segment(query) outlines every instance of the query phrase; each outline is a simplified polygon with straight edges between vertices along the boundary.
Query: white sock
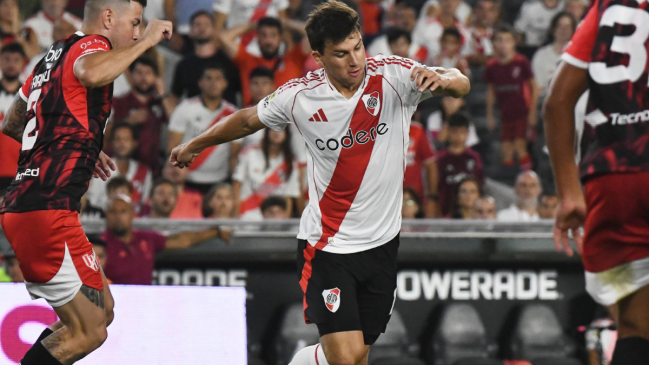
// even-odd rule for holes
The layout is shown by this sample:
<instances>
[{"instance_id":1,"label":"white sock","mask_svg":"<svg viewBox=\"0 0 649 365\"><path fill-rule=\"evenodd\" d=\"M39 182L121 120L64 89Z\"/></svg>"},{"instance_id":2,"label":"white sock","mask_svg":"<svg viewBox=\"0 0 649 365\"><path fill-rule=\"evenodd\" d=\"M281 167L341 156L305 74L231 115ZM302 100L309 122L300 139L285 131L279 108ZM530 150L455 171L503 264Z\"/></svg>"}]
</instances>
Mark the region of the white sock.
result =
<instances>
[{"instance_id":1,"label":"white sock","mask_svg":"<svg viewBox=\"0 0 649 365\"><path fill-rule=\"evenodd\" d=\"M296 353L289 365L329 365L325 357L324 353L320 344L316 344L318 345L309 346L302 349Z\"/></svg>"}]
</instances>

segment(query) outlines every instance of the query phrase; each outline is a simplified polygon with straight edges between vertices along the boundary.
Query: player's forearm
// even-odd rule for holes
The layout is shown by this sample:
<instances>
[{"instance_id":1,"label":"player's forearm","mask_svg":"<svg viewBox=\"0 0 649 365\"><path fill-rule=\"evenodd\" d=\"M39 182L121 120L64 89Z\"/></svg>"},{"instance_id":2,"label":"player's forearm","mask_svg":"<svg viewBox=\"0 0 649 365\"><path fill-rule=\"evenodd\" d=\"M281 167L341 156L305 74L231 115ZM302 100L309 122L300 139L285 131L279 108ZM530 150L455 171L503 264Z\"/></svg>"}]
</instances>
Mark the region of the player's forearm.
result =
<instances>
[{"instance_id":1,"label":"player's forearm","mask_svg":"<svg viewBox=\"0 0 649 365\"><path fill-rule=\"evenodd\" d=\"M193 153L199 153L209 147L221 144L242 138L255 132L263 127L263 125L254 126L249 121L255 117L257 108L253 107L237 111L221 122L217 123L209 129L193 139L189 142L187 148Z\"/></svg>"},{"instance_id":2,"label":"player's forearm","mask_svg":"<svg viewBox=\"0 0 649 365\"><path fill-rule=\"evenodd\" d=\"M142 39L128 46L108 51L92 53L79 59L74 66L74 73L84 87L89 88L93 88L102 87L111 83L118 77L143 53L151 47L149 42Z\"/></svg>"},{"instance_id":3,"label":"player's forearm","mask_svg":"<svg viewBox=\"0 0 649 365\"><path fill-rule=\"evenodd\" d=\"M21 143L22 143L22 137L26 124L27 103L17 94L14 100L8 111L3 124L2 125L2 133L7 136L12 138Z\"/></svg>"},{"instance_id":4,"label":"player's forearm","mask_svg":"<svg viewBox=\"0 0 649 365\"><path fill-rule=\"evenodd\" d=\"M466 95L470 90L470 82L468 78L459 70L455 68L450 69L446 69L441 75L449 77L450 83L448 87L443 90L443 96L448 96L456 98L460 98Z\"/></svg>"}]
</instances>

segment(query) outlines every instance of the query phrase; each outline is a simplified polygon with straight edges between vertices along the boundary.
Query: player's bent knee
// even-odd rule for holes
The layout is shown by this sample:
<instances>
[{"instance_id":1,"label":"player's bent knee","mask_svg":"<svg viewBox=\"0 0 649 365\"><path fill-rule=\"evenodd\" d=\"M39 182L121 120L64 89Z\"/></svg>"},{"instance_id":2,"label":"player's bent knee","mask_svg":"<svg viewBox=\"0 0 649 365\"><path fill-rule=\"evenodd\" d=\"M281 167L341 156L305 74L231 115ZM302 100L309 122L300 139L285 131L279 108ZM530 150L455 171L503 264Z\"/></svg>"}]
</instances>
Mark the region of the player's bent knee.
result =
<instances>
[{"instance_id":1,"label":"player's bent knee","mask_svg":"<svg viewBox=\"0 0 649 365\"><path fill-rule=\"evenodd\" d=\"M107 339L108 333L105 324L90 331L86 335L86 352L89 353L95 350L101 346Z\"/></svg>"}]
</instances>

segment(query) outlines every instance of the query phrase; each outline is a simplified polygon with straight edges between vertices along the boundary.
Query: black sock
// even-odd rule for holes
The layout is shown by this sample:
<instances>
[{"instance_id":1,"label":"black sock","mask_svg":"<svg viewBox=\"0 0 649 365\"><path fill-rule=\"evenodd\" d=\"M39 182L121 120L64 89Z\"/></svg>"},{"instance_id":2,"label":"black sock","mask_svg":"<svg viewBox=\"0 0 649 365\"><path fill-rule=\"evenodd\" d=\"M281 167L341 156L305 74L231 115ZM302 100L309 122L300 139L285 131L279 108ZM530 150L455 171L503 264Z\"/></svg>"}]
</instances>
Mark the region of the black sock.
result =
<instances>
[{"instance_id":1,"label":"black sock","mask_svg":"<svg viewBox=\"0 0 649 365\"><path fill-rule=\"evenodd\" d=\"M649 340L639 337L627 337L629 338L618 339L616 345L611 365L644 365L649 364Z\"/></svg>"},{"instance_id":2,"label":"black sock","mask_svg":"<svg viewBox=\"0 0 649 365\"><path fill-rule=\"evenodd\" d=\"M41 334L37 340L35 341L38 342L39 342L43 340L54 332L51 329L47 328L46 328Z\"/></svg>"},{"instance_id":3,"label":"black sock","mask_svg":"<svg viewBox=\"0 0 649 365\"><path fill-rule=\"evenodd\" d=\"M41 341L37 341L29 350L21 361L19 365L63 365L42 345Z\"/></svg>"}]
</instances>

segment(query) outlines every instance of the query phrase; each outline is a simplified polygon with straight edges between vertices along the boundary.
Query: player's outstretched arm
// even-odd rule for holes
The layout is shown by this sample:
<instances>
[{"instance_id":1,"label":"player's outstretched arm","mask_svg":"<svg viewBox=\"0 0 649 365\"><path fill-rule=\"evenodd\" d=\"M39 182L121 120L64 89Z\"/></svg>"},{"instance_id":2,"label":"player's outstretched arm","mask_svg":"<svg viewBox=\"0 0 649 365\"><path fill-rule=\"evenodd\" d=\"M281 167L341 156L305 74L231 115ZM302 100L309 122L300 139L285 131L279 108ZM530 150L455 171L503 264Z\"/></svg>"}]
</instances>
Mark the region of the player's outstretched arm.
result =
<instances>
[{"instance_id":1,"label":"player's outstretched arm","mask_svg":"<svg viewBox=\"0 0 649 365\"><path fill-rule=\"evenodd\" d=\"M27 122L26 118L27 108L27 103L22 99L20 95L16 95L13 102L8 111L3 124L2 125L2 133L14 139L20 143L22 143L22 136Z\"/></svg>"},{"instance_id":2,"label":"player's outstretched arm","mask_svg":"<svg viewBox=\"0 0 649 365\"><path fill-rule=\"evenodd\" d=\"M575 131L574 110L578 99L587 90L587 70L575 67L565 62L561 62L551 83L549 93L544 105L543 117L545 124L546 136L560 203L554 233L555 245L558 251L565 250L570 257L573 253L569 243L568 231L572 231L577 247L580 252L582 243L579 228L585 220L586 206L574 157Z\"/></svg>"},{"instance_id":3,"label":"player's outstretched arm","mask_svg":"<svg viewBox=\"0 0 649 365\"><path fill-rule=\"evenodd\" d=\"M440 68L433 70L424 67L418 66L413 68L411 75L411 80L416 81L419 92L423 92L428 89L436 96L448 96L456 98L464 97L470 90L470 82L468 78L455 68L448 69Z\"/></svg>"},{"instance_id":4,"label":"player's outstretched arm","mask_svg":"<svg viewBox=\"0 0 649 365\"><path fill-rule=\"evenodd\" d=\"M125 71L132 63L136 59L148 49L155 46L163 39L170 39L172 34L173 26L171 22L156 19L152 19L148 24L140 39L128 46L123 47L104 52L96 52L80 58L74 65L74 73L84 87L89 88L93 88L102 87L111 83Z\"/></svg>"},{"instance_id":5,"label":"player's outstretched arm","mask_svg":"<svg viewBox=\"0 0 649 365\"><path fill-rule=\"evenodd\" d=\"M221 122L217 123L209 129L191 140L174 148L171 152L170 159L171 164L181 168L189 166L196 156L209 147L236 140L251 134L265 127L261 122L257 113L257 105L250 108L240 110L229 116Z\"/></svg>"}]
</instances>

